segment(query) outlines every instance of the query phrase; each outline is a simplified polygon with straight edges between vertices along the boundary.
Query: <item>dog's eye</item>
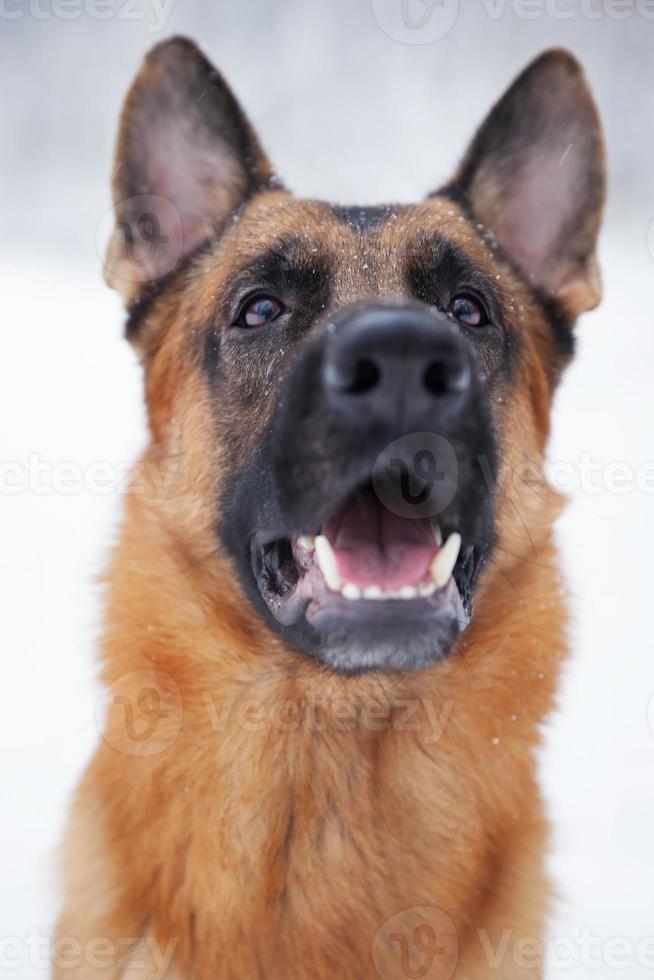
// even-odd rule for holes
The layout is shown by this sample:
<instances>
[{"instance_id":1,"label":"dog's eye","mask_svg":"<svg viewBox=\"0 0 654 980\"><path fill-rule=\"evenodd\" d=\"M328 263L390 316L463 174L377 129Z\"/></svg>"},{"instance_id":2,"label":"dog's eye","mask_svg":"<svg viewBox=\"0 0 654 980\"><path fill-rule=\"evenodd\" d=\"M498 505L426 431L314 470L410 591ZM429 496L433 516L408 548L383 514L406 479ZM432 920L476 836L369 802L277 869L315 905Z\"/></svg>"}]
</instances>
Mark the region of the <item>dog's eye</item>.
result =
<instances>
[{"instance_id":1,"label":"dog's eye","mask_svg":"<svg viewBox=\"0 0 654 980\"><path fill-rule=\"evenodd\" d=\"M238 325L243 327L252 328L264 326L272 322L279 317L283 310L282 304L274 297L269 295L259 295L248 300L242 308L237 321Z\"/></svg>"},{"instance_id":2,"label":"dog's eye","mask_svg":"<svg viewBox=\"0 0 654 980\"><path fill-rule=\"evenodd\" d=\"M485 326L488 322L488 318L484 309L480 301L470 294L462 293L454 296L450 302L448 309L452 316L460 322L468 326L476 327Z\"/></svg>"}]
</instances>

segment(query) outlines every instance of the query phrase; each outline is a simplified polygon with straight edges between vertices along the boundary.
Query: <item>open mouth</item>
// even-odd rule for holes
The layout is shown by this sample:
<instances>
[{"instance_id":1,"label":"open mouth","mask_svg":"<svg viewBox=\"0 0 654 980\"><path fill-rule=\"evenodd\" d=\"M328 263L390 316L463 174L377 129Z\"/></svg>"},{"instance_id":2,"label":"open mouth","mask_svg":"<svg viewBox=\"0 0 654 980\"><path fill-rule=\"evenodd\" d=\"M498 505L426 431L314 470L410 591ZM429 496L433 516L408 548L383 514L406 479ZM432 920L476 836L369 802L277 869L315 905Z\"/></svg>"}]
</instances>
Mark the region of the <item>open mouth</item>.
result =
<instances>
[{"instance_id":1,"label":"open mouth","mask_svg":"<svg viewBox=\"0 0 654 980\"><path fill-rule=\"evenodd\" d=\"M430 517L411 518L400 516L383 505L370 484L356 490L319 529L259 545L253 542L251 555L254 574L260 591L273 616L283 625L292 625L305 616L309 623L315 625L335 618L352 622L381 617L425 617L449 614L462 628L470 618L472 586L478 563L475 547L465 545L457 529L446 529Z\"/></svg>"}]
</instances>

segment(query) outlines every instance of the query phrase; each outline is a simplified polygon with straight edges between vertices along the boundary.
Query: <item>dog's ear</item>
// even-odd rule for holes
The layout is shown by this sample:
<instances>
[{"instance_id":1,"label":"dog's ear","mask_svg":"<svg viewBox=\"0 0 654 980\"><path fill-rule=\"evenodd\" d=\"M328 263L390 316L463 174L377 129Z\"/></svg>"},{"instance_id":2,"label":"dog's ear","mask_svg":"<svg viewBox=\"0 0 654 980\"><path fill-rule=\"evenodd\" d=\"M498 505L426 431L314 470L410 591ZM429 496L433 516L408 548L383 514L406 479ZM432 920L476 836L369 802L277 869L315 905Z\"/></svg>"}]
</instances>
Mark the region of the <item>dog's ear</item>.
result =
<instances>
[{"instance_id":1,"label":"dog's ear","mask_svg":"<svg viewBox=\"0 0 654 980\"><path fill-rule=\"evenodd\" d=\"M127 306L147 286L173 270L198 244L219 233L232 212L253 193L274 183L272 170L253 130L225 81L190 40L176 37L151 49L128 93L121 118L114 171L113 190L116 224L109 245L105 269L107 281L120 292Z\"/></svg>"},{"instance_id":2,"label":"dog's ear","mask_svg":"<svg viewBox=\"0 0 654 980\"><path fill-rule=\"evenodd\" d=\"M449 189L460 196L475 218L493 233L505 253L543 295L557 300L570 319L597 305L601 297L601 286L595 251L605 189L603 140L598 115L581 67L571 54L560 49L546 52L527 67L491 111L477 133Z\"/></svg>"}]
</instances>

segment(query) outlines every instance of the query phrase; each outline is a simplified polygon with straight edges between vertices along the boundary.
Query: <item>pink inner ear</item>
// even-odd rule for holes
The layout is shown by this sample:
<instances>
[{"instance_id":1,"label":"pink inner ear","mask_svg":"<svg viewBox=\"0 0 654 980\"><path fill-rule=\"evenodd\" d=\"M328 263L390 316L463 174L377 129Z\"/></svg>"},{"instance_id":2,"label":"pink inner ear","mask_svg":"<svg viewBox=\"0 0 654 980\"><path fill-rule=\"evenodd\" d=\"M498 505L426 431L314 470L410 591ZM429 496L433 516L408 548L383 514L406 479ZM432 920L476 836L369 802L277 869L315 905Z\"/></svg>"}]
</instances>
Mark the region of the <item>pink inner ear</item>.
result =
<instances>
[{"instance_id":1,"label":"pink inner ear","mask_svg":"<svg viewBox=\"0 0 654 980\"><path fill-rule=\"evenodd\" d=\"M176 114L165 128L160 125L153 127L148 137L149 146L147 150L149 190L172 204L178 214L180 223L175 229L162 227L164 234L177 235L182 228L182 242L170 242L181 258L215 232L215 219L232 208L232 198L237 196L242 178L240 169L222 140L215 134L209 137L193 116Z\"/></svg>"},{"instance_id":2,"label":"pink inner ear","mask_svg":"<svg viewBox=\"0 0 654 980\"><path fill-rule=\"evenodd\" d=\"M197 48L185 38L174 38L151 49L129 92L123 112L117 150L118 167L113 180L116 224L109 243L105 271L107 280L118 289L129 304L145 285L171 272L199 244L220 234L233 210L243 201L246 190L268 186L273 172L248 121L226 83Z\"/></svg>"},{"instance_id":3,"label":"pink inner ear","mask_svg":"<svg viewBox=\"0 0 654 980\"><path fill-rule=\"evenodd\" d=\"M473 214L492 231L508 257L519 267L538 289L560 302L572 317L597 304L601 292L594 254L604 194L604 156L601 130L594 104L580 67L574 57L564 51L552 50L541 55L518 77L481 126L455 180L467 194Z\"/></svg>"},{"instance_id":4,"label":"pink inner ear","mask_svg":"<svg viewBox=\"0 0 654 980\"><path fill-rule=\"evenodd\" d=\"M555 287L550 280L556 259L556 254L561 238L576 213L576 199L580 189L581 171L579 156L572 143L562 148L540 150L537 156L529 158L521 169L506 206L505 214L499 216L499 225L503 227L502 244L514 260L536 284L545 287Z\"/></svg>"}]
</instances>

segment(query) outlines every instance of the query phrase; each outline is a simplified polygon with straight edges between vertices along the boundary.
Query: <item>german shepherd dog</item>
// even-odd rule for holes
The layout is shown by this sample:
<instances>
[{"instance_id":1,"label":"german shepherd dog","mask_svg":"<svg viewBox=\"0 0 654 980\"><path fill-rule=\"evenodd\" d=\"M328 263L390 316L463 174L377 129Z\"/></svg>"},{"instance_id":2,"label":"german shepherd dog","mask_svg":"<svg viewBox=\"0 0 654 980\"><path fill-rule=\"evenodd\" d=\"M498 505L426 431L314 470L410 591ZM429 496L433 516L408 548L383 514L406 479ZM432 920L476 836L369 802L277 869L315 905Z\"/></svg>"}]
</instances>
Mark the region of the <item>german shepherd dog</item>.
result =
<instances>
[{"instance_id":1,"label":"german shepherd dog","mask_svg":"<svg viewBox=\"0 0 654 980\"><path fill-rule=\"evenodd\" d=\"M77 792L63 851L65 902L54 945L54 977L313 980L541 978L548 888L544 866L547 830L533 757L566 651L566 611L551 526L561 504L543 476L552 396L574 349L573 321L601 298L595 248L604 196L604 152L598 116L579 64L564 50L547 51L529 66L490 112L450 182L417 205L350 207L294 198L281 184L230 89L192 42L176 37L152 49L128 94L120 126L114 179L115 223L105 273L128 307L127 334L143 362L150 440L126 497L123 527L109 567L102 659L106 715L101 742Z\"/></svg>"}]
</instances>

